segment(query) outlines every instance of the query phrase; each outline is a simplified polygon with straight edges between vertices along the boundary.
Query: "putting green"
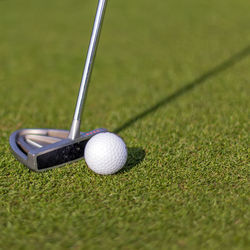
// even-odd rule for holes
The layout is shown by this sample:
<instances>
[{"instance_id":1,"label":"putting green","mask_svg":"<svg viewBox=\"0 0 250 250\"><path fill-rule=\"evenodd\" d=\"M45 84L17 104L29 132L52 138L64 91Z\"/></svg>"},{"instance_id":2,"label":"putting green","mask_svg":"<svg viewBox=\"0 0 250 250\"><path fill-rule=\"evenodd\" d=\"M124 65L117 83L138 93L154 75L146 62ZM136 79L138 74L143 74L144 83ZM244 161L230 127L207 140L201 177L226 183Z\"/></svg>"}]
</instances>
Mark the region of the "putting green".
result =
<instances>
[{"instance_id":1,"label":"putting green","mask_svg":"<svg viewBox=\"0 0 250 250\"><path fill-rule=\"evenodd\" d=\"M200 249L249 249L250 244L249 231L249 116L250 42L250 2L246 0L203 1L199 0L163 0L109 1L94 70L83 117L82 130L87 131L101 126L119 134L126 142L129 149L129 157L126 167L118 174L111 176L99 176L90 171L83 161L40 174L32 172L15 160L10 151L8 141L9 135L18 128L48 128L69 129L72 118L97 2L89 0L84 1L76 0L34 1L0 0L0 200L0 249Z\"/></svg>"}]
</instances>

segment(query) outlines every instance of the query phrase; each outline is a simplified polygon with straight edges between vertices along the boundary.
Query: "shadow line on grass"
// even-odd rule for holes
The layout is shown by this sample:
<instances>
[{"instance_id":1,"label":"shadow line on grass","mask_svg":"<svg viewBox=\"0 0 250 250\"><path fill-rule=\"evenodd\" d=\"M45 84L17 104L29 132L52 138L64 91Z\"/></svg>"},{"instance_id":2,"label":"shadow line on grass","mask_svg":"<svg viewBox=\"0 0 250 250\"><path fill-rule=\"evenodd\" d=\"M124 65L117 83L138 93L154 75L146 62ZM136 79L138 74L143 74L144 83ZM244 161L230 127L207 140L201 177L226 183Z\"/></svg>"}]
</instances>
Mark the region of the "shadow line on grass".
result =
<instances>
[{"instance_id":1,"label":"shadow line on grass","mask_svg":"<svg viewBox=\"0 0 250 250\"><path fill-rule=\"evenodd\" d=\"M209 79L215 76L233 66L237 63L241 61L245 58L250 55L250 46L248 46L243 49L237 53L232 56L228 59L210 70L203 74L201 76L190 82L172 94L164 98L154 105L146 110L131 118L122 125L114 130L113 133L118 133L127 128L139 120L143 118L149 114L154 112L161 107L173 101L177 98L192 90L196 87L204 83Z\"/></svg>"}]
</instances>

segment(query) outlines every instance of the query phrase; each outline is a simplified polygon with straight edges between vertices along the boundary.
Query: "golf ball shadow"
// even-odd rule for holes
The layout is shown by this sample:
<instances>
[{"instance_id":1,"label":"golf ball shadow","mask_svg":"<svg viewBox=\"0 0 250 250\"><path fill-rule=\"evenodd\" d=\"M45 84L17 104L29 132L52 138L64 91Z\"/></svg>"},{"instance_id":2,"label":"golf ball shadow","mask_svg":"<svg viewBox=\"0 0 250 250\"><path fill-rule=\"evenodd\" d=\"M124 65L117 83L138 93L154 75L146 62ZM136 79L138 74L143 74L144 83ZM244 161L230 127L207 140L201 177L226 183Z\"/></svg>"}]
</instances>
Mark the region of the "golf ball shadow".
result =
<instances>
[{"instance_id":1,"label":"golf ball shadow","mask_svg":"<svg viewBox=\"0 0 250 250\"><path fill-rule=\"evenodd\" d=\"M133 168L137 166L137 165L143 161L146 155L145 150L139 147L127 147L128 157L127 156L127 161L125 165L117 174L121 174L127 172L128 172Z\"/></svg>"}]
</instances>

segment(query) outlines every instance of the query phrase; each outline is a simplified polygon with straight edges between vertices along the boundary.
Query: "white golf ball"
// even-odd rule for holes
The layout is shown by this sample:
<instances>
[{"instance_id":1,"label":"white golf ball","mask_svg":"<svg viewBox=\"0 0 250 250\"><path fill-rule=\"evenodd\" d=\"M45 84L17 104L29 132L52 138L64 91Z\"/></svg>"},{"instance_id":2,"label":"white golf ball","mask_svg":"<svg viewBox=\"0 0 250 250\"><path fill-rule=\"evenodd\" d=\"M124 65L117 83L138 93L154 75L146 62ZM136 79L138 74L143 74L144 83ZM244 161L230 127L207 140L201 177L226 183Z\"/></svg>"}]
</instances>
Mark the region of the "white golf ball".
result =
<instances>
[{"instance_id":1,"label":"white golf ball","mask_svg":"<svg viewBox=\"0 0 250 250\"><path fill-rule=\"evenodd\" d=\"M92 137L88 142L85 148L84 156L87 164L89 168L98 174L105 175L113 174L119 171L125 164L127 160L127 150L126 146L124 142L120 137L113 133L107 132L103 132L105 133L100 133Z\"/></svg>"}]
</instances>

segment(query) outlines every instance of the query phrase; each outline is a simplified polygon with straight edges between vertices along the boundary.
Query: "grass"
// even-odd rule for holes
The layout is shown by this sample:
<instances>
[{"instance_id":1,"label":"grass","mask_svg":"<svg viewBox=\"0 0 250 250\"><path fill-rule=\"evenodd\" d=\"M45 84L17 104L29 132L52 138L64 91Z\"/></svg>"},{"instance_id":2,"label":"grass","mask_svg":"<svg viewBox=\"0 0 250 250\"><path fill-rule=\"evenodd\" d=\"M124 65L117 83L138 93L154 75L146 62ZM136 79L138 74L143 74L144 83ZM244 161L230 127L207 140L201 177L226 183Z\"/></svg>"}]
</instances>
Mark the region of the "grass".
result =
<instances>
[{"instance_id":1,"label":"grass","mask_svg":"<svg viewBox=\"0 0 250 250\"><path fill-rule=\"evenodd\" d=\"M160 1L147 0L109 1L103 31L82 124L82 130L89 130L99 127L105 127L118 133L124 138L129 149L129 160L124 170L114 176L99 176L90 171L83 161L40 174L31 172L15 160L9 149L8 136L18 128L35 127L68 129L71 122L85 55L97 1L62 1L1 0L0 6L0 157L0 249L249 249L250 244L249 181L249 129L250 29L249 0L202 1L198 0Z\"/></svg>"}]
</instances>

